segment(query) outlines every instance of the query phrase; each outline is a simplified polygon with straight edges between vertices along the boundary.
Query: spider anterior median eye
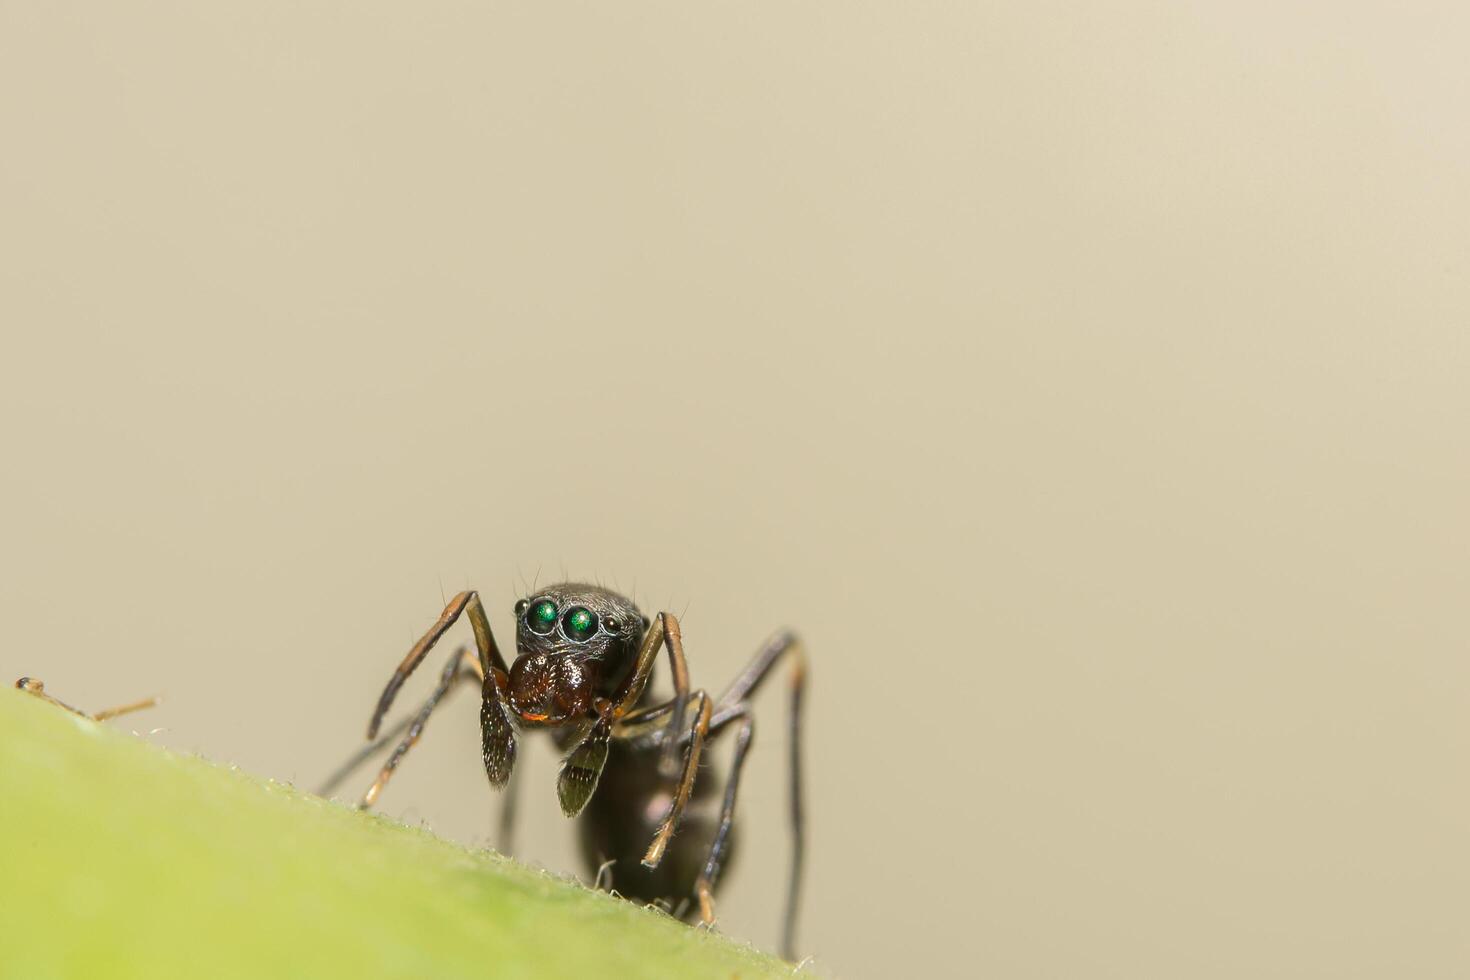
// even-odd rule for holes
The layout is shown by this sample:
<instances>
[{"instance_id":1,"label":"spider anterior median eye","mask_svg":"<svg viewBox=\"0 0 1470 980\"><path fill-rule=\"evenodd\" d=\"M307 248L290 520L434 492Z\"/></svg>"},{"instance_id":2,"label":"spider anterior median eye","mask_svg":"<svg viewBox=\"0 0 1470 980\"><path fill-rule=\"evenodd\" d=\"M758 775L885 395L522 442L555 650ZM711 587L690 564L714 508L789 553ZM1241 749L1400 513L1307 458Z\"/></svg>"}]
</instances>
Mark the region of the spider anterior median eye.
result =
<instances>
[{"instance_id":1,"label":"spider anterior median eye","mask_svg":"<svg viewBox=\"0 0 1470 980\"><path fill-rule=\"evenodd\" d=\"M527 621L531 629L538 633L549 633L556 621L558 613L557 607L551 600L543 599L535 603L531 606Z\"/></svg>"},{"instance_id":2,"label":"spider anterior median eye","mask_svg":"<svg viewBox=\"0 0 1470 980\"><path fill-rule=\"evenodd\" d=\"M583 607L575 607L567 611L563 619L563 627L568 637L575 640L585 640L595 632L597 625L596 615Z\"/></svg>"}]
</instances>

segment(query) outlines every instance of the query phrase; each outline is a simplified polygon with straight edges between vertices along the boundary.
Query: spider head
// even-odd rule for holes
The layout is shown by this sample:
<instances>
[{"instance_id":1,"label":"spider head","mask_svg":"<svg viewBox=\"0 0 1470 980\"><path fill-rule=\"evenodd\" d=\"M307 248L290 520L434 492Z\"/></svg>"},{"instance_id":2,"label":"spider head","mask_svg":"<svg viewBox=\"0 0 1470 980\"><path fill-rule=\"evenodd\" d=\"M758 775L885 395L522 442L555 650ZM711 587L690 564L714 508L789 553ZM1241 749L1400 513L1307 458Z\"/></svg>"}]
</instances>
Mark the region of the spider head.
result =
<instances>
[{"instance_id":1,"label":"spider head","mask_svg":"<svg viewBox=\"0 0 1470 980\"><path fill-rule=\"evenodd\" d=\"M575 583L552 585L517 603L517 657L510 669L509 704L523 722L538 725L559 725L587 716L596 697L611 695L632 668L647 623L631 600L601 587Z\"/></svg>"}]
</instances>

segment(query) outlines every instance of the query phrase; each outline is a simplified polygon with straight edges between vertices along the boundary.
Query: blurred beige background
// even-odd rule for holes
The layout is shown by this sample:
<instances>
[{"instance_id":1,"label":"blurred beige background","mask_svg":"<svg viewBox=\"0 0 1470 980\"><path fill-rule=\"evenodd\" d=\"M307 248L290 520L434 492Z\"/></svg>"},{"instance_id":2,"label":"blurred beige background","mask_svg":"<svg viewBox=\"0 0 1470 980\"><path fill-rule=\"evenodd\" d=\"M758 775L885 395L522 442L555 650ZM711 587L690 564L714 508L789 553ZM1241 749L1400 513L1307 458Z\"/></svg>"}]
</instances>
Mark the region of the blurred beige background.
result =
<instances>
[{"instance_id":1,"label":"blurred beige background","mask_svg":"<svg viewBox=\"0 0 1470 980\"><path fill-rule=\"evenodd\" d=\"M1467 665L1470 311L1470 16L1463 4L344 4L26 3L0 2L0 533L0 667L89 707L162 692L156 741L310 787L355 745L386 674L456 588L483 589L503 636L523 580L597 576L684 616L695 681L720 688L775 626L798 626L814 656L810 725L812 848L801 945L835 976L1142 977L1452 977L1470 970L1470 670ZM478 759L475 705L463 695L447 709L383 800L387 811L468 841L487 841L493 802ZM784 863L782 698L765 697L743 808L746 851L720 907L724 929L772 945ZM553 756L530 753L522 856L580 873L554 799Z\"/></svg>"}]
</instances>

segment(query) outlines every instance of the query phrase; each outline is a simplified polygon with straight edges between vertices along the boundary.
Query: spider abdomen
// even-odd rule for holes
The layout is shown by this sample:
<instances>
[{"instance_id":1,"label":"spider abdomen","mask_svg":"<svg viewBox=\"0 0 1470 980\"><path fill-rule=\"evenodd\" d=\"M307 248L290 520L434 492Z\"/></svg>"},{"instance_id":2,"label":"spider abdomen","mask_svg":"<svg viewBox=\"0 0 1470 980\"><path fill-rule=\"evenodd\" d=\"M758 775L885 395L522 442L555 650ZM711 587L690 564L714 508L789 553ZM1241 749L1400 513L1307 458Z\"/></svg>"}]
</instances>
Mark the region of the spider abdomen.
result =
<instances>
[{"instance_id":1,"label":"spider abdomen","mask_svg":"<svg viewBox=\"0 0 1470 980\"><path fill-rule=\"evenodd\" d=\"M614 742L598 787L578 820L581 849L591 878L600 877L601 884L629 899L662 906L682 919L697 917L696 886L718 827L718 781L708 767L702 765L683 818L657 869L643 867L642 859L672 800L672 791L658 777L660 749ZM724 867L728 868L735 842L732 832L725 851Z\"/></svg>"}]
</instances>

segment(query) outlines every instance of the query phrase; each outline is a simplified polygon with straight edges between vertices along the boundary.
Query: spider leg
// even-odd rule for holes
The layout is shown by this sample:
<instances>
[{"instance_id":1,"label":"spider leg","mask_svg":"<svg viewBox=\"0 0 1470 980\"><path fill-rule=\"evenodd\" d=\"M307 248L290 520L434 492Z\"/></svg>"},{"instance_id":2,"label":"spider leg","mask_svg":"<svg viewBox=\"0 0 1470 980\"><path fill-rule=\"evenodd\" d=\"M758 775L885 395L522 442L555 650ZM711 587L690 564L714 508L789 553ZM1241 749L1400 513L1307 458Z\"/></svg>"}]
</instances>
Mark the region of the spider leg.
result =
<instances>
[{"instance_id":1,"label":"spider leg","mask_svg":"<svg viewBox=\"0 0 1470 980\"><path fill-rule=\"evenodd\" d=\"M713 892L718 883L727 850L739 785L747 755L754 733L754 722L746 705L741 705L740 713L729 718L726 724L738 720L740 724L736 731L736 743L732 754L716 833L710 845L705 864L696 884L696 895L700 903L701 916L707 925L714 924ZM719 732L712 727L710 733L711 739Z\"/></svg>"},{"instance_id":2,"label":"spider leg","mask_svg":"<svg viewBox=\"0 0 1470 980\"><path fill-rule=\"evenodd\" d=\"M438 620L414 646L399 665L383 690L370 721L367 737L370 741L375 738L382 720L406 679L420 664L435 644L458 619L461 614L467 613L474 633L482 676L489 676L494 669L508 675L509 670L494 638L482 603L476 591L463 591L451 599Z\"/></svg>"},{"instance_id":3,"label":"spider leg","mask_svg":"<svg viewBox=\"0 0 1470 980\"><path fill-rule=\"evenodd\" d=\"M689 696L689 673L682 645L681 631L676 616L662 611L652 622L641 643L634 669L614 697L613 720L617 721L632 711L644 692L661 645L667 648L674 690L667 730L670 736L660 763L660 773L672 781L681 774L673 736L685 731L685 709Z\"/></svg>"},{"instance_id":4,"label":"spider leg","mask_svg":"<svg viewBox=\"0 0 1470 980\"><path fill-rule=\"evenodd\" d=\"M795 931L805 848L804 793L800 751L806 672L804 648L794 633L782 632L769 639L722 695L709 720L708 733L711 737L736 721L750 718L748 699L760 688L780 660L789 659L792 663L790 679L790 816L792 848L782 943L783 956L792 960L795 952ZM697 735L693 729L682 732L677 740L668 740L668 730L659 720L674 710L675 702L671 701L626 714L615 731L615 737L628 738L643 744L690 745ZM726 809L722 809L719 829L702 877L712 894L728 845L729 823L733 818L734 797L749 740L741 728L726 790ZM713 909L710 895L699 893L702 914ZM654 846L665 833L662 826Z\"/></svg>"},{"instance_id":5,"label":"spider leg","mask_svg":"<svg viewBox=\"0 0 1470 980\"><path fill-rule=\"evenodd\" d=\"M711 702L704 690L697 690L685 700L697 702L694 719L689 731L688 744L677 789L668 811L656 832L642 860L644 867L655 868L661 862L669 840L681 818L690 795L698 768L699 759L708 730L711 717ZM665 744L665 751L682 743L683 739L668 739ZM672 711L675 716L682 714L677 704Z\"/></svg>"},{"instance_id":6,"label":"spider leg","mask_svg":"<svg viewBox=\"0 0 1470 980\"><path fill-rule=\"evenodd\" d=\"M665 628L665 641L669 652L674 694L674 707L667 727L671 735L684 731L686 705L689 700L689 674L682 643L680 626L676 617L669 613L659 613ZM679 774L678 754L674 738L670 738L666 744L660 764L660 774L668 780ZM705 697L704 714L704 726L708 724L709 708ZM692 764L697 764L698 750L691 748ZM685 779L692 785L692 775L686 766ZM687 789L682 794L687 798Z\"/></svg>"},{"instance_id":7,"label":"spider leg","mask_svg":"<svg viewBox=\"0 0 1470 980\"><path fill-rule=\"evenodd\" d=\"M335 769L316 789L316 795L327 798L331 797L347 778L361 766L385 747L399 738L416 718L417 713L400 718L381 732L376 739L359 749Z\"/></svg>"},{"instance_id":8,"label":"spider leg","mask_svg":"<svg viewBox=\"0 0 1470 980\"><path fill-rule=\"evenodd\" d=\"M318 796L328 797L358 768L387 745L399 739L410 726L417 724L421 734L423 721L427 720L426 708L432 708L427 702L415 714L402 717L380 732L378 738L355 753L327 778L316 792ZM511 854L515 816L518 798L518 781L513 774L502 794L496 836L496 849L503 854ZM459 673L455 680L467 680L472 676L478 678L480 669L474 660L466 656L468 648L462 648L456 655L471 669ZM435 702L443 696L437 689L431 697Z\"/></svg>"},{"instance_id":9,"label":"spider leg","mask_svg":"<svg viewBox=\"0 0 1470 980\"><path fill-rule=\"evenodd\" d=\"M783 658L791 660L789 726L790 819L792 834L792 848L781 950L786 960L794 959L797 913L804 858L805 832L801 754L802 709L807 677L805 652L799 638L791 632L781 632L774 636L759 650L749 666L737 677L721 697L710 726L716 731L747 712L746 702L771 673L773 667ZM739 777L737 769L730 774L733 781ZM727 801L733 798L727 785Z\"/></svg>"},{"instance_id":10,"label":"spider leg","mask_svg":"<svg viewBox=\"0 0 1470 980\"><path fill-rule=\"evenodd\" d=\"M439 682L414 716L405 733L385 762L378 775L359 803L359 808L366 809L373 805L407 752L417 743L430 716L443 698L458 681L471 679L480 680L480 664L471 654L467 645L456 650L441 672Z\"/></svg>"},{"instance_id":11,"label":"spider leg","mask_svg":"<svg viewBox=\"0 0 1470 980\"><path fill-rule=\"evenodd\" d=\"M36 678L22 677L16 681L15 687L69 712L90 720L100 722L115 717L156 706L159 702L158 697L149 698L92 713L85 712L59 700L45 691L43 682Z\"/></svg>"},{"instance_id":12,"label":"spider leg","mask_svg":"<svg viewBox=\"0 0 1470 980\"><path fill-rule=\"evenodd\" d=\"M639 745L662 745L668 736L668 724L665 719L671 714L676 705L677 697L667 701L638 709L624 716L616 722L613 728L613 737L632 741Z\"/></svg>"},{"instance_id":13,"label":"spider leg","mask_svg":"<svg viewBox=\"0 0 1470 980\"><path fill-rule=\"evenodd\" d=\"M709 745L729 727L738 723L735 746L732 754L716 831L711 840L703 868L695 883L694 897L699 903L701 919L707 925L713 926L715 920L713 895L727 854L740 781L754 733L754 721L747 701L725 708L711 720L706 740ZM668 702L647 708L627 717L615 732L617 736L628 738L634 745L656 746L665 743L666 733L662 719L671 711L672 703Z\"/></svg>"}]
</instances>

